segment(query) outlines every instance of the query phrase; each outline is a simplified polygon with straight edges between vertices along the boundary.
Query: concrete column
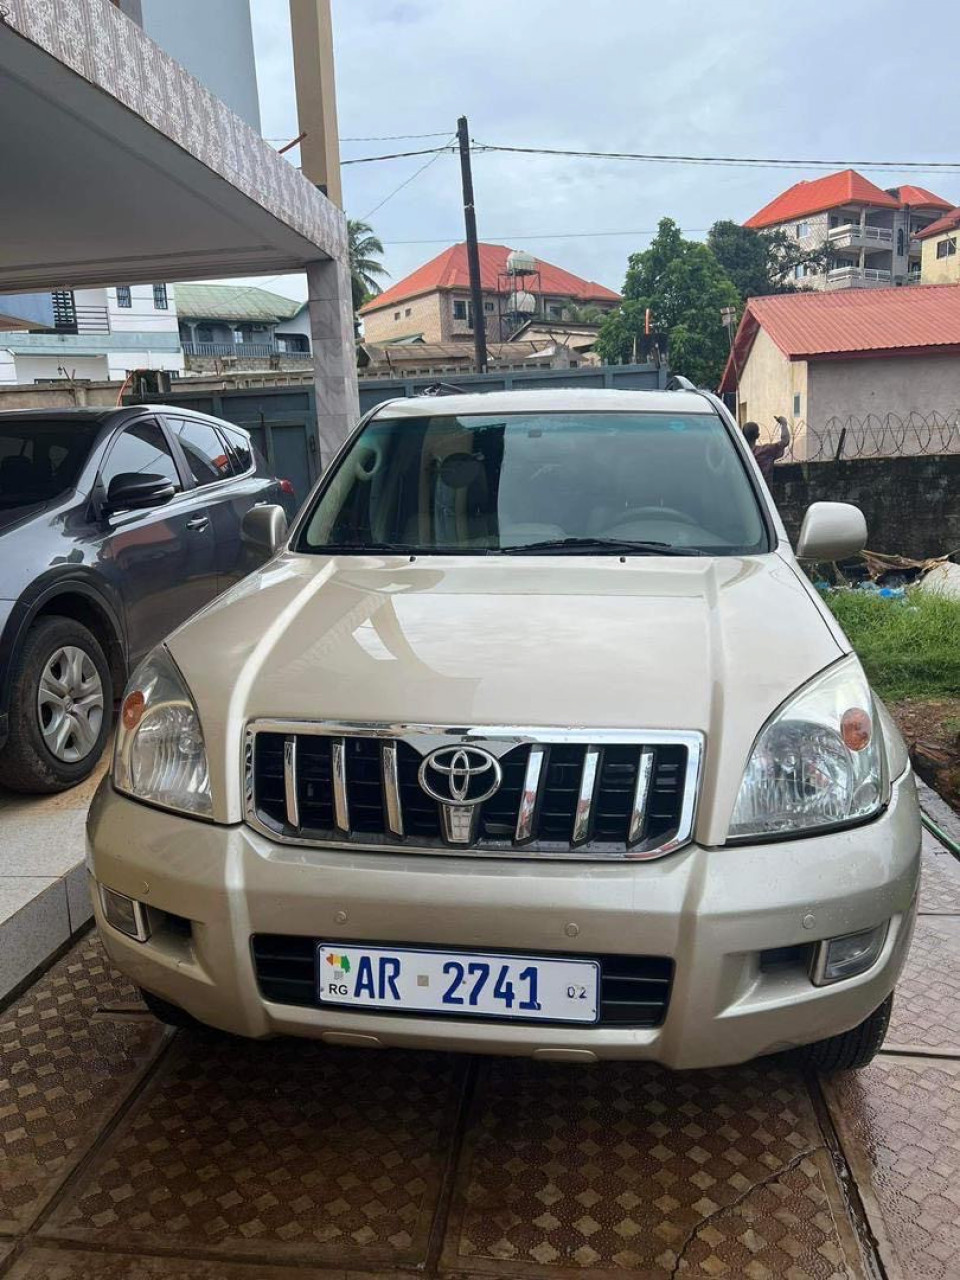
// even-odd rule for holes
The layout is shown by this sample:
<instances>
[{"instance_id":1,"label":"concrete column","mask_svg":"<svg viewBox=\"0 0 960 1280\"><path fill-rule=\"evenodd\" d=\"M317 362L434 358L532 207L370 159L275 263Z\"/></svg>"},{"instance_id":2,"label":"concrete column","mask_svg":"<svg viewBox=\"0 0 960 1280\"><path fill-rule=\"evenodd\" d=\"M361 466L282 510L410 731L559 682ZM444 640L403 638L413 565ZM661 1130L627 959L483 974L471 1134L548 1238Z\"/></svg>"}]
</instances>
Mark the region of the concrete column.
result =
<instances>
[{"instance_id":1,"label":"concrete column","mask_svg":"<svg viewBox=\"0 0 960 1280\"><path fill-rule=\"evenodd\" d=\"M346 262L327 259L309 263L306 269L316 402L319 471L323 471L359 418L359 406L351 280Z\"/></svg>"},{"instance_id":2,"label":"concrete column","mask_svg":"<svg viewBox=\"0 0 960 1280\"><path fill-rule=\"evenodd\" d=\"M320 188L335 205L342 207L341 181L334 70L333 39L330 0L290 0L291 29L294 60L294 73L300 130L305 135L300 145L302 174Z\"/></svg>"}]
</instances>

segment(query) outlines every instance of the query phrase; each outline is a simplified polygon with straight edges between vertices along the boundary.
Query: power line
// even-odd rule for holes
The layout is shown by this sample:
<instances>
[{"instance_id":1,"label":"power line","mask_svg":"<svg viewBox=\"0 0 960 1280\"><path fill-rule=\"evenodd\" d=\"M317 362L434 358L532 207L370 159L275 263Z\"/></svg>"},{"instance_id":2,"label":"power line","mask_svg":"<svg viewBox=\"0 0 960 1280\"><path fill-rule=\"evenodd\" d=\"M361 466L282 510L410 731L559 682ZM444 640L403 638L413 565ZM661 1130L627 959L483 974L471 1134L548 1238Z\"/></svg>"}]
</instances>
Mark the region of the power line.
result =
<instances>
[{"instance_id":1,"label":"power line","mask_svg":"<svg viewBox=\"0 0 960 1280\"><path fill-rule=\"evenodd\" d=\"M424 155L439 155L446 151L454 150L452 146L446 145L438 148L431 148L400 152L375 156L347 159L341 159L341 166L361 164L404 158L416 157Z\"/></svg>"},{"instance_id":2,"label":"power line","mask_svg":"<svg viewBox=\"0 0 960 1280\"><path fill-rule=\"evenodd\" d=\"M960 171L960 161L829 160L716 156L702 156L679 154L607 152L571 149L512 146L476 143L476 152L494 152L581 158L618 159L650 163L700 164L779 168L875 169L927 171L931 170Z\"/></svg>"},{"instance_id":3,"label":"power line","mask_svg":"<svg viewBox=\"0 0 960 1280\"><path fill-rule=\"evenodd\" d=\"M411 183L436 161L440 155L450 151L448 146L434 151L430 158L412 174L402 182L367 213L363 215L361 221L365 222L403 189Z\"/></svg>"},{"instance_id":4,"label":"power line","mask_svg":"<svg viewBox=\"0 0 960 1280\"><path fill-rule=\"evenodd\" d=\"M544 240L559 240L575 238L626 237L657 235L657 229L636 230L551 233L501 233L491 234L486 238L486 242L521 243L525 241ZM449 244L459 242L457 234L452 236L421 239L383 240L384 245ZM698 228L682 227L682 232L686 234L706 234L710 228Z\"/></svg>"},{"instance_id":5,"label":"power line","mask_svg":"<svg viewBox=\"0 0 960 1280\"><path fill-rule=\"evenodd\" d=\"M960 161L836 160L715 156L656 153L631 153L473 143L474 154L499 153L613 160L625 160L643 163L651 163L782 169L843 169L848 168L898 171L960 172ZM452 148L446 146L341 160L343 166L378 162L424 155L437 155Z\"/></svg>"}]
</instances>

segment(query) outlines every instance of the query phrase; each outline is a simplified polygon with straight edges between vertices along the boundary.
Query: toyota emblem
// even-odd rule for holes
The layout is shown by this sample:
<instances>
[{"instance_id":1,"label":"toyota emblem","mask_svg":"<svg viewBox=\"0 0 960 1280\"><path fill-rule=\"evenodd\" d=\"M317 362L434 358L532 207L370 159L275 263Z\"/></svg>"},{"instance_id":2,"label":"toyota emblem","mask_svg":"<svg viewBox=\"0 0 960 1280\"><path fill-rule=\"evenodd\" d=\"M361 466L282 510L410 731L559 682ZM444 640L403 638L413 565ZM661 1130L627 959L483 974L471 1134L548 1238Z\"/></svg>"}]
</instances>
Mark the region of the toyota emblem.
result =
<instances>
[{"instance_id":1,"label":"toyota emblem","mask_svg":"<svg viewBox=\"0 0 960 1280\"><path fill-rule=\"evenodd\" d=\"M445 746L436 749L424 758L420 767L418 777L421 788L430 796L442 804L450 806L474 806L480 804L495 794L502 782L502 771L498 760L489 752L482 748L470 746Z\"/></svg>"}]
</instances>

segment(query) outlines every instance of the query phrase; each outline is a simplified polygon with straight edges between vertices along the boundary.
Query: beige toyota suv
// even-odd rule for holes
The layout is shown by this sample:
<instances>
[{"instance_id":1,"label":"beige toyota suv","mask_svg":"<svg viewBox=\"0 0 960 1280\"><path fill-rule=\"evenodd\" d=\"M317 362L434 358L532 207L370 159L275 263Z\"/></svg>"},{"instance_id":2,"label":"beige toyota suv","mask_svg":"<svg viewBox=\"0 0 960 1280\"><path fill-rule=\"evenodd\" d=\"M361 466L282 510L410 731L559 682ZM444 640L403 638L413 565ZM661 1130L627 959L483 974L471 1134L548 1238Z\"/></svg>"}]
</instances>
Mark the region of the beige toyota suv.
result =
<instances>
[{"instance_id":1,"label":"beige toyota suv","mask_svg":"<svg viewBox=\"0 0 960 1280\"><path fill-rule=\"evenodd\" d=\"M239 1035L299 1034L337 1045L433 1047L587 1062L603 1058L651 1059L680 1069L731 1063L798 1045L821 1070L863 1066L880 1046L912 931L919 879L920 816L905 748L844 636L802 572L751 454L723 404L706 393L564 390L392 400L368 415L331 465L288 536L276 509L263 509L246 532L277 552L269 562L171 635L136 671L122 702L113 768L89 814L89 866L97 920L108 954L166 1021L197 1020ZM796 556L826 562L856 552L866 533L859 510L820 502L807 511Z\"/></svg>"}]
</instances>

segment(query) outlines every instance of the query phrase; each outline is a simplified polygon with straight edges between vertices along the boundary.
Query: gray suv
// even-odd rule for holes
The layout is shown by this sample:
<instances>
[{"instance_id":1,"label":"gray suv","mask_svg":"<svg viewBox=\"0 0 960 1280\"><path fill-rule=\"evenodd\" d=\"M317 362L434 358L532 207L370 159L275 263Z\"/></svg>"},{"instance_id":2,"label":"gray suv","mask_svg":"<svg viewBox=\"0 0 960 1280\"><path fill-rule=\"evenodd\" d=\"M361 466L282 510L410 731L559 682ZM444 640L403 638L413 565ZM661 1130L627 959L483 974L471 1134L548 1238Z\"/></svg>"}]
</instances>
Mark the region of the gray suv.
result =
<instances>
[{"instance_id":1,"label":"gray suv","mask_svg":"<svg viewBox=\"0 0 960 1280\"><path fill-rule=\"evenodd\" d=\"M110 731L114 705L128 672L164 635L265 559L256 529L284 517L275 505L289 502L290 484L271 477L244 430L190 410L160 406L102 410L67 410L0 413L0 784L20 791L49 792L75 785L92 771ZM249 511L265 503L271 508L246 522Z\"/></svg>"}]
</instances>

